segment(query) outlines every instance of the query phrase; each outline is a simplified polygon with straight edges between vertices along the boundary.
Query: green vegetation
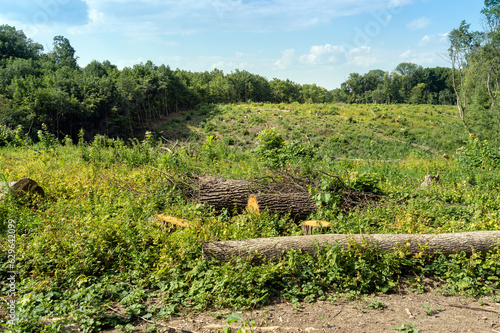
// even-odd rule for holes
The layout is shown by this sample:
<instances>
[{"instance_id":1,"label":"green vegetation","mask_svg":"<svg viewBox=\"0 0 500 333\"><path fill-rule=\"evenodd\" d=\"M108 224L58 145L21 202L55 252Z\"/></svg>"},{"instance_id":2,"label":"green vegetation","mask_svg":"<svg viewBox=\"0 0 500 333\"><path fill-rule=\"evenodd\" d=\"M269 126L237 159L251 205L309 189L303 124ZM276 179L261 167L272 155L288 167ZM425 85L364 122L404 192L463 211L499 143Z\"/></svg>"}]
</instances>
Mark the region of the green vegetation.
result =
<instances>
[{"instance_id":1,"label":"green vegetation","mask_svg":"<svg viewBox=\"0 0 500 333\"><path fill-rule=\"evenodd\" d=\"M474 133L485 139L493 140L498 143L500 127L500 114L497 100L500 90L500 53L499 49L500 37L500 5L498 1L484 0L484 7L481 12L485 31L470 31L470 24L462 20L459 27L451 31L449 35L450 43L449 56L452 66L451 78L453 87L457 97L458 113L465 127L470 133Z\"/></svg>"},{"instance_id":2,"label":"green vegetation","mask_svg":"<svg viewBox=\"0 0 500 333\"><path fill-rule=\"evenodd\" d=\"M500 269L500 249L486 254L426 255L411 256L404 249L390 253L379 253L354 244L348 250L333 246L320 249L317 258L291 250L285 259L256 266L237 258L228 263L202 260L200 241L300 235L300 226L286 217L245 214L233 216L227 211L218 212L192 200L196 190L195 176L205 174L238 179L261 179L266 176L277 177L277 171L293 172L298 177L318 179L319 209L310 219L327 219L333 223L333 233L422 233L500 230L500 171L494 155L478 164L477 157L496 150L490 143L458 136L461 120L450 117L452 107L432 106L389 106L326 104L243 104L218 106L203 106L190 111L191 120L174 121L183 116L178 114L141 140L127 141L98 136L90 143L85 143L83 132L77 144L67 139L62 142L47 130L40 130L38 144L27 144L23 132L9 136L5 147L0 148L1 179L12 180L28 177L36 180L45 190L46 198L31 203L8 196L0 207L1 281L7 280L7 220L16 220L17 320L13 332L55 332L70 324L78 325L87 332L98 331L104 327L121 327L125 332L135 319L144 318L150 321L190 312L216 308L248 309L258 307L279 296L296 304L345 295L351 297L378 292L392 292L404 283L417 290L426 290L419 282L427 277L444 281L443 292L473 296L488 295L498 297ZM339 208L335 190L339 184L384 194L384 198L376 205L343 213ZM189 220L189 227L181 229L150 218L157 212ZM426 188L418 188L427 172L440 174L440 182ZM262 144L276 151L277 160L262 150ZM166 132L179 141L159 141ZM452 153L463 143L463 156ZM8 284L2 284L2 294L7 293ZM124 309L119 314L109 308Z\"/></svg>"},{"instance_id":3,"label":"green vegetation","mask_svg":"<svg viewBox=\"0 0 500 333\"><path fill-rule=\"evenodd\" d=\"M76 51L65 36L54 36L51 52L43 53L43 47L25 36L23 32L7 25L0 25L0 124L12 129L21 126L27 130L30 138L36 140L36 135L43 125L60 140L67 136L76 141L80 129L84 129L87 141L91 141L96 134L124 138L135 137L152 124L174 113L183 112L185 121L191 118L187 111L203 105L252 102L263 103L330 103L334 102L392 104L400 103L417 104L451 105L455 103L455 95L451 94L451 68L423 68L414 64L402 63L390 74L376 69L364 75L353 73L341 87L330 91L314 84L298 84L289 80L269 79L239 69L227 74L218 69L197 73L179 69L173 70L164 65L158 66L149 61L120 70L108 61L93 61L82 68L77 65ZM263 118L253 113L249 120L257 125ZM322 110L322 112L335 112L335 110Z\"/></svg>"},{"instance_id":4,"label":"green vegetation","mask_svg":"<svg viewBox=\"0 0 500 333\"><path fill-rule=\"evenodd\" d=\"M498 301L500 286L500 248L484 254L411 254L403 248L387 254L353 243L347 250L334 246L320 248L317 257L291 250L283 260L254 265L237 257L228 262L202 260L202 241L300 235L299 222L267 213L235 215L195 202L197 176L210 175L234 179L279 179L284 173L315 180L318 188L309 188L319 207L309 218L332 221L332 233L426 233L500 230L500 157L498 145L498 51L498 4L488 0L483 12L492 30L484 34L469 32L466 22L451 34L453 69L427 69L403 62L391 74L373 70L365 75L353 74L341 88L330 92L315 85L299 85L287 80L269 80L245 71L193 73L147 63L119 70L109 62L93 62L81 69L68 39L56 35L52 52L43 54L42 47L11 26L0 26L0 181L4 182L29 177L41 184L47 196L33 201L14 197L11 191L3 191L0 206L0 288L3 296L12 291L7 281L12 271L8 250L15 227L16 323L7 324L8 303L0 303L0 327L17 332L60 332L73 323L86 332L97 332L108 326L130 331L135 320L149 320L153 331L157 319L215 308L247 309L262 306L274 298L287 299L299 308L300 303L396 291L402 283L419 292L425 291L424 277L443 281L443 293L477 296L487 295ZM339 192L345 188L383 196L378 203L343 211ZM157 212L188 220L189 226L182 229L151 218ZM440 181L424 188L418 187L427 173L439 174ZM418 332L414 325L404 323L397 331ZM370 308L383 309L383 303L371 302Z\"/></svg>"}]
</instances>

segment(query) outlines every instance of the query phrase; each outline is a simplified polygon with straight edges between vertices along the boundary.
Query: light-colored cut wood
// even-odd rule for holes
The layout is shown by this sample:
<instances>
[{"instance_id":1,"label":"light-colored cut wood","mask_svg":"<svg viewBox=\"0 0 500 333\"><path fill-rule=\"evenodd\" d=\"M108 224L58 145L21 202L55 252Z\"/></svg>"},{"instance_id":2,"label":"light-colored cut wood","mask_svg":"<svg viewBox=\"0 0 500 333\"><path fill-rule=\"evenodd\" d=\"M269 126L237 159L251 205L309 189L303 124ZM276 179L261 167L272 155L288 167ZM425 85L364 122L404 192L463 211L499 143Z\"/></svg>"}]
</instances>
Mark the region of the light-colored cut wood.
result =
<instances>
[{"instance_id":1,"label":"light-colored cut wood","mask_svg":"<svg viewBox=\"0 0 500 333\"><path fill-rule=\"evenodd\" d=\"M315 229L319 229L319 233L321 233L322 229L331 227L330 226L330 222L324 221L314 220L310 220L308 221L304 221L300 224L302 224L302 229L303 235L312 235L315 233Z\"/></svg>"},{"instance_id":2,"label":"light-colored cut wood","mask_svg":"<svg viewBox=\"0 0 500 333\"><path fill-rule=\"evenodd\" d=\"M170 216L166 216L161 214L155 214L154 216L159 219L163 221L180 227L184 227L184 228L189 226L189 221Z\"/></svg>"}]
</instances>

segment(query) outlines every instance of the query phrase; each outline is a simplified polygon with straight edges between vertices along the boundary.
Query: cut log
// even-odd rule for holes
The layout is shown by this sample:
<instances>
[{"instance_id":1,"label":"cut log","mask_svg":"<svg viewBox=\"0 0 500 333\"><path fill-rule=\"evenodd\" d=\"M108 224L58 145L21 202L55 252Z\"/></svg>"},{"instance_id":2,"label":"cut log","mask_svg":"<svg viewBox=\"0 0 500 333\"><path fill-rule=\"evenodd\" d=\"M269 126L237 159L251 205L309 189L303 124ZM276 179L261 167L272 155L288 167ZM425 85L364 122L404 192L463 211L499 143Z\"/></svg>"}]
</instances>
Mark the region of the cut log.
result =
<instances>
[{"instance_id":1,"label":"cut log","mask_svg":"<svg viewBox=\"0 0 500 333\"><path fill-rule=\"evenodd\" d=\"M9 187L12 192L14 197L19 197L23 195L27 195L27 197L31 200L37 195L44 197L45 195L43 188L39 186L37 182L29 178L25 178L18 181L14 181L7 183L0 183L0 201L3 201L5 197L9 191Z\"/></svg>"},{"instance_id":2,"label":"cut log","mask_svg":"<svg viewBox=\"0 0 500 333\"><path fill-rule=\"evenodd\" d=\"M159 219L163 221L180 227L184 227L184 228L189 226L189 221L170 216L166 216L161 214L155 214L154 216Z\"/></svg>"},{"instance_id":3,"label":"cut log","mask_svg":"<svg viewBox=\"0 0 500 333\"><path fill-rule=\"evenodd\" d=\"M315 212L317 208L315 202L307 192L298 192L296 193L263 194L258 194L252 195L248 198L247 209L252 212L259 214L267 209L272 213L277 213L281 215L289 213L292 218L301 219L305 218L311 213Z\"/></svg>"},{"instance_id":4,"label":"cut log","mask_svg":"<svg viewBox=\"0 0 500 333\"><path fill-rule=\"evenodd\" d=\"M278 260L284 257L287 251L300 249L304 253L315 255L317 246L337 244L346 249L351 243L361 243L363 247L374 248L381 251L389 251L406 247L410 253L424 252L429 253L440 252L446 254L458 253L462 252L469 253L473 251L480 252L486 252L500 245L500 231L478 231L476 232L429 234L336 234L332 234L282 237L251 239L232 241L206 242L202 246L203 257L208 260L213 259L224 261L228 261L233 257L240 257L258 263L263 259Z\"/></svg>"},{"instance_id":5,"label":"cut log","mask_svg":"<svg viewBox=\"0 0 500 333\"><path fill-rule=\"evenodd\" d=\"M303 235L312 235L316 233L322 233L323 229L329 228L330 227L330 223L326 221L311 220L309 221L303 221L301 225L302 225L302 229Z\"/></svg>"},{"instance_id":6,"label":"cut log","mask_svg":"<svg viewBox=\"0 0 500 333\"><path fill-rule=\"evenodd\" d=\"M228 209L230 213L236 210L237 212L241 212L245 209L250 193L250 181L240 180L223 179L215 177L201 177L199 180L199 191L198 200L203 203L206 203L214 207L217 211L221 211L223 209Z\"/></svg>"}]
</instances>

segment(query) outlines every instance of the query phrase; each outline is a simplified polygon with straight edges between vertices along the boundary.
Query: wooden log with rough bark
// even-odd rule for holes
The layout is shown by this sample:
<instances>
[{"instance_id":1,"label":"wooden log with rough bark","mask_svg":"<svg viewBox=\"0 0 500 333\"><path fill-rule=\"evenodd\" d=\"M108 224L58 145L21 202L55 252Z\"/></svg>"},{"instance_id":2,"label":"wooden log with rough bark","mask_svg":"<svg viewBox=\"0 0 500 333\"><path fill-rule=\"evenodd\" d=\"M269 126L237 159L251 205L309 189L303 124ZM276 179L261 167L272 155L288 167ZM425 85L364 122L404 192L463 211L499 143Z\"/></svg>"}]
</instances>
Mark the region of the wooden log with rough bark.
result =
<instances>
[{"instance_id":1,"label":"wooden log with rough bark","mask_svg":"<svg viewBox=\"0 0 500 333\"><path fill-rule=\"evenodd\" d=\"M318 231L318 233L322 233L323 230L329 228L330 226L330 222L324 221L312 220L308 220L310 221L303 221L301 224L301 228L304 236L305 235L312 235Z\"/></svg>"},{"instance_id":2,"label":"wooden log with rough bark","mask_svg":"<svg viewBox=\"0 0 500 333\"><path fill-rule=\"evenodd\" d=\"M248 198L250 195L250 182L245 180L239 180L223 179L215 177L201 177L199 180L199 189L198 200L203 203L206 203L212 206L218 211L223 209L227 209L231 212L235 211L240 212L244 210L247 204Z\"/></svg>"},{"instance_id":3,"label":"wooden log with rough bark","mask_svg":"<svg viewBox=\"0 0 500 333\"><path fill-rule=\"evenodd\" d=\"M346 249L350 244L357 243L369 248L374 248L380 251L389 251L405 247L411 253L425 252L429 253L440 252L446 254L458 253L462 252L469 253L473 251L480 252L486 252L500 245L500 231L478 231L476 232L424 234L332 234L249 239L233 241L205 242L202 247L203 257L208 260L212 259L227 261L234 257L240 257L258 263L263 259L276 260L283 258L288 251L292 249L315 255L318 246L337 244Z\"/></svg>"},{"instance_id":4,"label":"wooden log with rough bark","mask_svg":"<svg viewBox=\"0 0 500 333\"><path fill-rule=\"evenodd\" d=\"M247 209L251 212L258 214L267 209L272 213L277 213L281 215L289 213L292 218L302 219L306 217L311 213L315 212L317 208L315 202L307 192L299 192L295 193L260 194L251 195L248 199Z\"/></svg>"}]
</instances>

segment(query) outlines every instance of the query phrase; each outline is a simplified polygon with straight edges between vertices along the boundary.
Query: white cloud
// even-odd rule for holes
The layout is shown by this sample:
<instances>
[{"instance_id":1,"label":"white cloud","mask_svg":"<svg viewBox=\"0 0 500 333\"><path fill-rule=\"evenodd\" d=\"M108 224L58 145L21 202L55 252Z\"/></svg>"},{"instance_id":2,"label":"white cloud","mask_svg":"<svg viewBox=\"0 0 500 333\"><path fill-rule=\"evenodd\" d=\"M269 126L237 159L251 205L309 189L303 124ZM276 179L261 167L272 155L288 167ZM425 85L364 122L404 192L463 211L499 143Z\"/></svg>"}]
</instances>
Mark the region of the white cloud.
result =
<instances>
[{"instance_id":1,"label":"white cloud","mask_svg":"<svg viewBox=\"0 0 500 333\"><path fill-rule=\"evenodd\" d=\"M348 64L350 64L362 67L369 67L373 65L377 62L377 58L372 55L372 48L368 46L361 46L361 47L350 49L347 55L349 59Z\"/></svg>"},{"instance_id":2,"label":"white cloud","mask_svg":"<svg viewBox=\"0 0 500 333\"><path fill-rule=\"evenodd\" d=\"M414 21L409 22L406 26L408 29L413 31L423 29L430 25L432 22L429 18L425 17L421 17L421 18L413 20Z\"/></svg>"},{"instance_id":3,"label":"white cloud","mask_svg":"<svg viewBox=\"0 0 500 333\"><path fill-rule=\"evenodd\" d=\"M337 45L326 44L324 45L320 45L312 46L309 53L304 55L300 56L299 60L301 63L313 65L324 64L331 64L340 62L344 57L344 47Z\"/></svg>"},{"instance_id":4,"label":"white cloud","mask_svg":"<svg viewBox=\"0 0 500 333\"><path fill-rule=\"evenodd\" d=\"M399 55L399 58L403 59L407 59L410 58L411 54L412 54L411 50L408 50Z\"/></svg>"},{"instance_id":5,"label":"white cloud","mask_svg":"<svg viewBox=\"0 0 500 333\"><path fill-rule=\"evenodd\" d=\"M292 49L288 49L283 51L282 53L282 57L274 63L274 66L280 69L285 69L289 67L295 63L296 59L295 55L295 51L292 47Z\"/></svg>"},{"instance_id":6,"label":"white cloud","mask_svg":"<svg viewBox=\"0 0 500 333\"><path fill-rule=\"evenodd\" d=\"M424 36L419 43L419 46L423 46L440 45L448 44L449 40L448 39L448 33L442 33L444 34L426 35Z\"/></svg>"},{"instance_id":7,"label":"white cloud","mask_svg":"<svg viewBox=\"0 0 500 333\"><path fill-rule=\"evenodd\" d=\"M339 0L335 1L325 0L258 0L254 1L232 0L167 0L163 1L155 0L84 0L89 8L89 18L94 24L95 32L102 32L103 28L127 33L161 33L182 34L203 31L225 31L229 28L233 31L250 31L255 32L300 30L329 23L336 18L364 13L372 13L385 11L386 17L390 18L399 11L400 7L410 4L411 0ZM95 25L96 20L103 24Z\"/></svg>"}]
</instances>

